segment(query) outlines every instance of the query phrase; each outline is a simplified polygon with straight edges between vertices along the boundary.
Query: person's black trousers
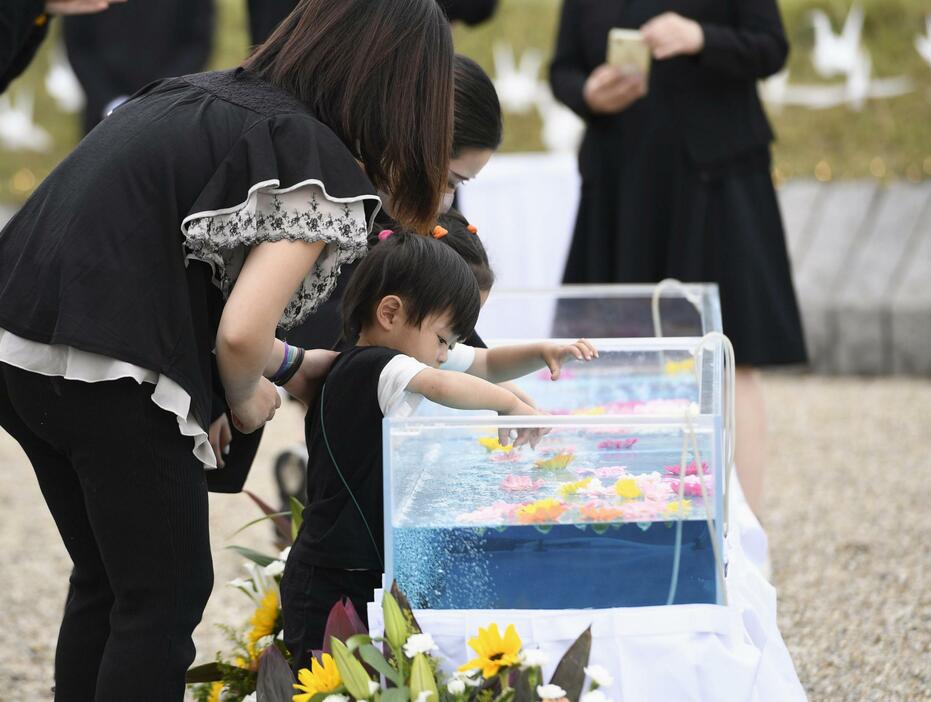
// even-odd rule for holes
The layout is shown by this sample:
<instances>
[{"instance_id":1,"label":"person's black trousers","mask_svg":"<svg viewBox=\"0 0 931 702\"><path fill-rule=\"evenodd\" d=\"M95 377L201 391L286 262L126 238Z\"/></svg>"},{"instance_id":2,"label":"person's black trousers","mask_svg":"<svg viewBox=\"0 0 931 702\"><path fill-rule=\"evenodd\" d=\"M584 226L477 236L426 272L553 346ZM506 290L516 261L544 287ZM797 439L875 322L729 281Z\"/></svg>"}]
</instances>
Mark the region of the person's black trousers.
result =
<instances>
[{"instance_id":1,"label":"person's black trousers","mask_svg":"<svg viewBox=\"0 0 931 702\"><path fill-rule=\"evenodd\" d=\"M181 436L176 418L151 402L152 385L127 380L87 383L43 376L0 364L0 425L19 442L34 467L42 493L74 564L71 588L61 626L55 658L55 699L64 702L112 702L118 700L181 702L184 691L184 674L196 655L191 636L212 590L213 574L209 542L207 493L203 465L192 455L192 438Z\"/></svg>"}]
</instances>

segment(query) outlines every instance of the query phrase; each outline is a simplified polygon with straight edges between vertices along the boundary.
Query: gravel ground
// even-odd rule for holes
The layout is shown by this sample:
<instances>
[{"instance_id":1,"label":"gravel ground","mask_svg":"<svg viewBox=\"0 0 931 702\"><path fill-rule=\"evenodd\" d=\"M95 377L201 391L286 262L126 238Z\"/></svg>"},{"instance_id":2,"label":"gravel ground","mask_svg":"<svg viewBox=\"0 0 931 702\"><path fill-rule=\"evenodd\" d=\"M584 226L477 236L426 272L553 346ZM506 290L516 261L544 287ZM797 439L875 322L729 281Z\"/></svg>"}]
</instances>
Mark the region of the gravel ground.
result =
<instances>
[{"instance_id":1,"label":"gravel ground","mask_svg":"<svg viewBox=\"0 0 931 702\"><path fill-rule=\"evenodd\" d=\"M764 522L769 533L782 632L812 701L931 700L931 427L931 381L906 379L866 380L770 375L764 381L771 418L771 460ZM48 700L55 641L70 564L23 454L11 439L0 431L0 548L5 566L0 570L0 701L9 702ZM241 559L225 549L233 532L256 513L246 496L211 495L211 523L217 586L195 636L201 660L209 660L225 643L216 623L244 621L250 612L244 597L223 584L241 573ZM272 456L300 436L302 417L292 406L281 412L269 428L249 488L270 499L275 493L269 469ZM262 525L236 536L234 542L269 551L269 531Z\"/></svg>"}]
</instances>

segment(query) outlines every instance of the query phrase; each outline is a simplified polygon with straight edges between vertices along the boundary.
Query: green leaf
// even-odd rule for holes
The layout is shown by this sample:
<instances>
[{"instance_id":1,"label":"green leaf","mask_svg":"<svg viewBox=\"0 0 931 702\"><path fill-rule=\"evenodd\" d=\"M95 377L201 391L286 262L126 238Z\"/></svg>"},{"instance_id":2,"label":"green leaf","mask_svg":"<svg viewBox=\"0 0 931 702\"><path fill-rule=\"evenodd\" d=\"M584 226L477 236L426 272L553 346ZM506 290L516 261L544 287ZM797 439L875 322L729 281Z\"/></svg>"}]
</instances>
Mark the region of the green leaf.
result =
<instances>
[{"instance_id":1,"label":"green leaf","mask_svg":"<svg viewBox=\"0 0 931 702\"><path fill-rule=\"evenodd\" d=\"M515 693L514 702L534 702L535 698L534 687L535 689L534 680L536 676L536 670L528 668L522 671L515 685Z\"/></svg>"},{"instance_id":2,"label":"green leaf","mask_svg":"<svg viewBox=\"0 0 931 702\"><path fill-rule=\"evenodd\" d=\"M370 679L361 662L357 660L344 644L334 637L331 641L332 653L344 685L351 696L357 700L368 699L371 695L369 688Z\"/></svg>"},{"instance_id":3,"label":"green leaf","mask_svg":"<svg viewBox=\"0 0 931 702\"><path fill-rule=\"evenodd\" d=\"M399 687L395 688L390 688L382 691L381 696L381 702L410 702L411 690L406 687Z\"/></svg>"},{"instance_id":4,"label":"green leaf","mask_svg":"<svg viewBox=\"0 0 931 702\"><path fill-rule=\"evenodd\" d=\"M359 649L359 654L364 662L399 687L403 685L404 681L400 673L391 666L382 654L370 643L362 645Z\"/></svg>"},{"instance_id":5,"label":"green leaf","mask_svg":"<svg viewBox=\"0 0 931 702\"><path fill-rule=\"evenodd\" d=\"M390 592L385 592L383 599L383 611L386 637L391 646L399 650L407 640L409 631L407 623L397 601ZM437 699L432 702L438 702Z\"/></svg>"},{"instance_id":6,"label":"green leaf","mask_svg":"<svg viewBox=\"0 0 931 702\"><path fill-rule=\"evenodd\" d=\"M274 557L270 557L248 548L234 545L232 545L225 548L235 551L244 557L260 566L265 567L277 559Z\"/></svg>"},{"instance_id":7,"label":"green leaf","mask_svg":"<svg viewBox=\"0 0 931 702\"><path fill-rule=\"evenodd\" d=\"M550 682L557 685L566 691L568 699L575 702L580 698L584 684L585 677L584 668L588 665L592 643L591 626L584 631L568 649L558 664Z\"/></svg>"},{"instance_id":8,"label":"green leaf","mask_svg":"<svg viewBox=\"0 0 931 702\"><path fill-rule=\"evenodd\" d=\"M280 650L274 646L269 646L262 654L258 662L257 696L262 698L263 702L291 702L294 694L293 684L295 680L290 668Z\"/></svg>"},{"instance_id":9,"label":"green leaf","mask_svg":"<svg viewBox=\"0 0 931 702\"><path fill-rule=\"evenodd\" d=\"M411 697L412 700L417 700L421 692L429 692L432 694L427 698L427 702L440 702L440 699L433 671L425 655L419 652L414 658L412 664L410 685Z\"/></svg>"},{"instance_id":10,"label":"green leaf","mask_svg":"<svg viewBox=\"0 0 931 702\"><path fill-rule=\"evenodd\" d=\"M287 519L283 516L275 516L273 520L276 530L283 541L288 541L290 529ZM242 491L267 515L271 515L279 511L272 507L267 503L249 490Z\"/></svg>"},{"instance_id":11,"label":"green leaf","mask_svg":"<svg viewBox=\"0 0 931 702\"><path fill-rule=\"evenodd\" d=\"M185 677L186 684L203 683L221 681L223 677L223 673L218 663L216 661L193 667L188 670Z\"/></svg>"},{"instance_id":12,"label":"green leaf","mask_svg":"<svg viewBox=\"0 0 931 702\"><path fill-rule=\"evenodd\" d=\"M296 541L299 530L302 524L302 514L304 507L295 497L291 496L289 500L291 508L291 535L292 541Z\"/></svg>"}]
</instances>

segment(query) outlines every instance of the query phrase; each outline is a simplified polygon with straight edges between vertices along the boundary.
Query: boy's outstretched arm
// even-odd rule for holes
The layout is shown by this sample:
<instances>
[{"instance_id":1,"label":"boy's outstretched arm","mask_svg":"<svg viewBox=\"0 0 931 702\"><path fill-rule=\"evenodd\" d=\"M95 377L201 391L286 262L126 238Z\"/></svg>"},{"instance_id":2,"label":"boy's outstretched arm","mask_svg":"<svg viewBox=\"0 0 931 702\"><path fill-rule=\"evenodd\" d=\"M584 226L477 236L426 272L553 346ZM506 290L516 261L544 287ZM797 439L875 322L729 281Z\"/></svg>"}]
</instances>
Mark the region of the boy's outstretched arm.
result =
<instances>
[{"instance_id":1,"label":"boy's outstretched arm","mask_svg":"<svg viewBox=\"0 0 931 702\"><path fill-rule=\"evenodd\" d=\"M549 367L552 380L557 380L560 374L562 365L571 358L581 361L588 361L598 357L598 352L589 341L582 339L571 344L560 344L552 342L541 342L503 346L490 349L476 349L476 357L468 373L496 384L518 378L544 367Z\"/></svg>"},{"instance_id":2,"label":"boy's outstretched arm","mask_svg":"<svg viewBox=\"0 0 931 702\"><path fill-rule=\"evenodd\" d=\"M540 412L522 401L509 391L480 378L458 372L428 368L419 372L408 384L406 389L410 392L415 392L437 403L451 408L471 410L485 409L494 411L502 415L540 415ZM533 448L546 429L519 429L514 445L519 446L528 442ZM510 443L507 429L499 429L499 439L504 446Z\"/></svg>"}]
</instances>

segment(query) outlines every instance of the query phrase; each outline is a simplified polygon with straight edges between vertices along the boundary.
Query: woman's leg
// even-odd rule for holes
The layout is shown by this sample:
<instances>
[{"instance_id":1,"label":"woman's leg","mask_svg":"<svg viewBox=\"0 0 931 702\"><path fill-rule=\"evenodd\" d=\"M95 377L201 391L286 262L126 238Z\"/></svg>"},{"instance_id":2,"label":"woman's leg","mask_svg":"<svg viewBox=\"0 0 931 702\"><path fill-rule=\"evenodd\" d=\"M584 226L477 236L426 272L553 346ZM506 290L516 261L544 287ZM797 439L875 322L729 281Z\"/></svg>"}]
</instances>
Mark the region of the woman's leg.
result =
<instances>
[{"instance_id":1,"label":"woman's leg","mask_svg":"<svg viewBox=\"0 0 931 702\"><path fill-rule=\"evenodd\" d=\"M74 553L76 571L88 568L94 545L113 598L108 612L109 632L99 653L95 691L68 688L77 679L84 634L75 623L75 613L83 611L69 602L63 623L56 666L56 699L80 702L130 699L157 702L179 701L183 698L185 672L195 656L191 633L200 619L212 586L212 566L209 545L206 485L202 466L193 458L191 439L180 435L176 418L151 402L152 387L125 380L91 384L38 376L4 367L11 403L30 432L65 455L71 475L65 478L52 467L36 468L44 494L56 496L68 480L79 483L83 509L75 495L64 508L58 499L47 500L67 545L75 539L71 529L72 513L83 513L93 541Z\"/></svg>"},{"instance_id":2,"label":"woman's leg","mask_svg":"<svg viewBox=\"0 0 931 702\"><path fill-rule=\"evenodd\" d=\"M767 429L765 405L759 370L741 365L736 372L736 449L735 462L741 486L747 501L754 513L759 516L763 505L763 487L766 455Z\"/></svg>"}]
</instances>

